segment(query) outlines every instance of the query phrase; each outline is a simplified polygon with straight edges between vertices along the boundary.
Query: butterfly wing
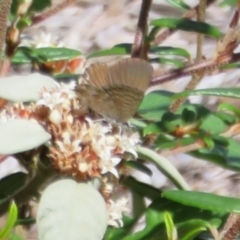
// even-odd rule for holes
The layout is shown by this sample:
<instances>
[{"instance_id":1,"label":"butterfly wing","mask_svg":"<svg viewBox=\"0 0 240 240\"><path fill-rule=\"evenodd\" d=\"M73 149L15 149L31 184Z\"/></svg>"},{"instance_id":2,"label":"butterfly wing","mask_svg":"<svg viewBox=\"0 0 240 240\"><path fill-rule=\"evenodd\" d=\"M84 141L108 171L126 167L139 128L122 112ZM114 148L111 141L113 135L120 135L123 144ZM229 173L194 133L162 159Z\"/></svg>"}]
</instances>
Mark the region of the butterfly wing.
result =
<instances>
[{"instance_id":1,"label":"butterfly wing","mask_svg":"<svg viewBox=\"0 0 240 240\"><path fill-rule=\"evenodd\" d=\"M91 66L87 68L84 74L85 82L87 84L93 86L91 87L101 88L107 85L108 85L107 79L108 71L108 67L106 64L96 63L95 63L91 65Z\"/></svg>"},{"instance_id":2,"label":"butterfly wing","mask_svg":"<svg viewBox=\"0 0 240 240\"><path fill-rule=\"evenodd\" d=\"M137 110L144 96L144 92L141 91L137 89L124 86L117 86L106 89L105 90L114 105L113 111L109 109L105 115L109 118L115 119L116 120L120 122L125 122L134 115L134 114Z\"/></svg>"},{"instance_id":3,"label":"butterfly wing","mask_svg":"<svg viewBox=\"0 0 240 240\"><path fill-rule=\"evenodd\" d=\"M131 118L136 111L142 100L145 92L148 87L152 77L153 70L151 65L147 62L145 60L128 58L130 59L124 59L109 68L106 64L93 64L85 71L86 84L78 85L76 89L80 96L92 110L106 118L114 119L120 122L124 122Z\"/></svg>"},{"instance_id":4,"label":"butterfly wing","mask_svg":"<svg viewBox=\"0 0 240 240\"><path fill-rule=\"evenodd\" d=\"M120 61L116 64L110 67L109 66L108 78L107 82L111 85L117 85L128 86L134 89L137 89L141 91L145 92L149 85L152 77L153 71L151 64L144 60L135 58L128 58Z\"/></svg>"}]
</instances>

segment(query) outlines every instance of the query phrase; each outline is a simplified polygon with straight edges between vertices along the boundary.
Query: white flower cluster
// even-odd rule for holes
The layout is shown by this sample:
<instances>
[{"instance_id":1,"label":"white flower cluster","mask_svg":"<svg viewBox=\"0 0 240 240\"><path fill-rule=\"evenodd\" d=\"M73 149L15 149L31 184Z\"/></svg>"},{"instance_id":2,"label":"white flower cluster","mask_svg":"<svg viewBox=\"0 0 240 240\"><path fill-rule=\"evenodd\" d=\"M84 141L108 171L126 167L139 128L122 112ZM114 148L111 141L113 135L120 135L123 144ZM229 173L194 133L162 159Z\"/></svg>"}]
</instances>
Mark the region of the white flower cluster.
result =
<instances>
[{"instance_id":1,"label":"white flower cluster","mask_svg":"<svg viewBox=\"0 0 240 240\"><path fill-rule=\"evenodd\" d=\"M50 148L50 155L53 160L53 164L57 170L61 173L73 176L77 179L83 180L95 177L99 177L105 180L102 189L102 193L107 202L109 214L109 224L115 227L119 227L123 225L122 216L124 213L128 213L127 202L126 198L121 198L115 201L111 197L117 187L120 174L128 174L129 170L121 165L123 154L126 152L131 153L134 160L137 156L135 148L140 141L138 134L133 133L130 127L112 123L85 112L82 116L74 116L72 113L72 106L81 108L84 106L79 106L76 102L75 94L65 85L60 85L59 89L41 93L41 98L37 103L38 105L42 104L48 106L51 110L49 116L50 123L49 130L53 137L52 145ZM111 185L111 190L106 188ZM104 195L105 191L108 194Z\"/></svg>"},{"instance_id":2,"label":"white flower cluster","mask_svg":"<svg viewBox=\"0 0 240 240\"><path fill-rule=\"evenodd\" d=\"M112 226L117 228L118 227L123 227L123 222L122 217L123 219L123 214L127 214L131 211L128 210L130 209L126 207L128 201L126 198L122 198L118 200L114 202L115 201L110 200L109 203L109 209L108 207L109 214L109 219L108 224Z\"/></svg>"}]
</instances>

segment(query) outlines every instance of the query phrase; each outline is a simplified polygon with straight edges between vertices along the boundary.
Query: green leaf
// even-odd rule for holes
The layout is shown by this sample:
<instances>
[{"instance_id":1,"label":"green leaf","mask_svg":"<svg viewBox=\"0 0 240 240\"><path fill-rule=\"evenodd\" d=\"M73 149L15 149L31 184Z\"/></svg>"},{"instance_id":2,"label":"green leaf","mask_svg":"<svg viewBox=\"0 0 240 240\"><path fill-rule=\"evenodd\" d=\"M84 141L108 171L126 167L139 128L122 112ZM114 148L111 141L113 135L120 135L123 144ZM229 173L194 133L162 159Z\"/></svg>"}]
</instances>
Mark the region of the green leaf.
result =
<instances>
[{"instance_id":1,"label":"green leaf","mask_svg":"<svg viewBox=\"0 0 240 240\"><path fill-rule=\"evenodd\" d=\"M22 18L18 21L17 26L17 28L21 30L27 28L25 27L30 27L32 23L32 20L30 16L26 16L24 17L20 17Z\"/></svg>"},{"instance_id":2,"label":"green leaf","mask_svg":"<svg viewBox=\"0 0 240 240\"><path fill-rule=\"evenodd\" d=\"M168 236L168 240L176 240L178 239L177 234L176 228L175 228L173 220L171 214L168 212L164 212L164 220L166 228L167 236Z\"/></svg>"},{"instance_id":3,"label":"green leaf","mask_svg":"<svg viewBox=\"0 0 240 240\"><path fill-rule=\"evenodd\" d=\"M171 103L171 99L172 93L166 91L162 91L158 90L150 93L145 96L138 110L138 114L142 117L149 120L153 120L158 121L156 120L161 120L162 116L167 110Z\"/></svg>"},{"instance_id":4,"label":"green leaf","mask_svg":"<svg viewBox=\"0 0 240 240\"><path fill-rule=\"evenodd\" d=\"M154 62L167 65L170 65L176 68L182 68L186 65L181 61L176 59L162 58L162 57L160 58L152 58L151 57L150 62Z\"/></svg>"},{"instance_id":5,"label":"green leaf","mask_svg":"<svg viewBox=\"0 0 240 240\"><path fill-rule=\"evenodd\" d=\"M218 110L221 111L229 111L233 113L240 118L240 109L234 105L232 104L226 103L222 103L218 106Z\"/></svg>"},{"instance_id":6,"label":"green leaf","mask_svg":"<svg viewBox=\"0 0 240 240\"><path fill-rule=\"evenodd\" d=\"M34 12L41 12L48 7L52 6L51 5L51 0L40 0L42 1L36 0L32 0L32 3L26 14L27 16L31 16L33 13ZM11 20L15 19L16 17L17 12L19 7L22 2L25 2L22 0L13 0L12 2L11 9L11 13L12 17Z\"/></svg>"},{"instance_id":7,"label":"green leaf","mask_svg":"<svg viewBox=\"0 0 240 240\"><path fill-rule=\"evenodd\" d=\"M174 202L170 201L165 198L156 198L152 203L146 210L146 225L144 229L138 232L129 234L130 235L122 239L125 240L143 240L147 239L152 240L159 239L159 235L161 239L167 239L165 226L164 223L164 212L169 212L174 220L175 226L177 226L184 222L189 221L196 218L204 220L207 222L211 222L213 219L216 220L216 218L223 218L223 214L207 211L192 207L187 206ZM123 238L118 238L121 239Z\"/></svg>"},{"instance_id":8,"label":"green leaf","mask_svg":"<svg viewBox=\"0 0 240 240\"><path fill-rule=\"evenodd\" d=\"M237 123L240 117L240 114L239 117L236 116L229 113L223 112L215 112L215 116L216 116L224 122L224 123L228 125L230 124Z\"/></svg>"},{"instance_id":9,"label":"green leaf","mask_svg":"<svg viewBox=\"0 0 240 240\"><path fill-rule=\"evenodd\" d=\"M233 87L235 88L219 88L205 89L193 90L189 91L185 91L181 93L176 94L173 98L175 99L183 97L186 97L192 95L205 95L214 96L225 97L236 98L240 98L240 88L239 88Z\"/></svg>"},{"instance_id":10,"label":"green leaf","mask_svg":"<svg viewBox=\"0 0 240 240\"><path fill-rule=\"evenodd\" d=\"M10 206L10 208L8 212L8 216L7 221L4 226L0 231L0 239L9 239L10 236L17 219L18 215L18 210L16 205L13 201Z\"/></svg>"},{"instance_id":11,"label":"green leaf","mask_svg":"<svg viewBox=\"0 0 240 240\"><path fill-rule=\"evenodd\" d=\"M163 124L162 126L161 122L153 122L155 123L151 123L146 126L143 131L143 135L145 136L151 134L157 134L161 132L163 128Z\"/></svg>"},{"instance_id":12,"label":"green leaf","mask_svg":"<svg viewBox=\"0 0 240 240\"><path fill-rule=\"evenodd\" d=\"M225 168L234 170L239 171L240 169L240 163L239 158L240 160L239 142L233 139L229 138L228 141L228 145L227 147L222 145L222 143L220 144L215 143L215 148L211 149L204 148L194 152L191 152L191 155L207 160Z\"/></svg>"},{"instance_id":13,"label":"green leaf","mask_svg":"<svg viewBox=\"0 0 240 240\"><path fill-rule=\"evenodd\" d=\"M162 28L165 27L170 29L174 29L188 31L200 33L211 36L215 38L219 38L221 37L221 33L220 32L217 28L206 23L202 22L193 21L188 19L168 18L163 18L159 19L153 20L151 22L151 25Z\"/></svg>"},{"instance_id":14,"label":"green leaf","mask_svg":"<svg viewBox=\"0 0 240 240\"><path fill-rule=\"evenodd\" d=\"M224 132L228 127L218 116L211 112L210 111L209 115L202 119L202 122L200 128L205 131L211 134L218 134Z\"/></svg>"},{"instance_id":15,"label":"green leaf","mask_svg":"<svg viewBox=\"0 0 240 240\"><path fill-rule=\"evenodd\" d=\"M15 173L1 179L0 182L0 204L1 204L12 197L15 193L21 189L25 184L27 179L27 175L23 173L19 172L17 173Z\"/></svg>"},{"instance_id":16,"label":"green leaf","mask_svg":"<svg viewBox=\"0 0 240 240\"><path fill-rule=\"evenodd\" d=\"M195 112L189 109L185 108L184 108L182 112L182 117L181 115L183 123L184 124L188 124L193 123L197 120L197 116Z\"/></svg>"},{"instance_id":17,"label":"green leaf","mask_svg":"<svg viewBox=\"0 0 240 240\"><path fill-rule=\"evenodd\" d=\"M44 56L46 59L46 61L53 61L64 60L73 59L78 57L82 55L83 54L79 51L74 49L64 48L38 48L33 51L39 56Z\"/></svg>"},{"instance_id":18,"label":"green leaf","mask_svg":"<svg viewBox=\"0 0 240 240\"><path fill-rule=\"evenodd\" d=\"M20 119L15 119L17 120L12 120L5 122L0 123L0 135L5 137L4 138L0 138L0 154L6 155L13 154L30 150L36 148L45 143L51 139L51 135L39 124L30 120Z\"/></svg>"},{"instance_id":19,"label":"green leaf","mask_svg":"<svg viewBox=\"0 0 240 240\"><path fill-rule=\"evenodd\" d=\"M38 12L42 11L46 8L51 6L51 0L40 0L42 1L37 0L33 0L33 2L30 9L32 11Z\"/></svg>"},{"instance_id":20,"label":"green leaf","mask_svg":"<svg viewBox=\"0 0 240 240\"><path fill-rule=\"evenodd\" d=\"M160 190L155 188L150 185L140 182L138 182L135 178L131 177L128 177L124 179L122 183L123 183L124 187L125 186L133 192L145 197L146 197L152 200L159 198L161 196L161 192Z\"/></svg>"},{"instance_id":21,"label":"green leaf","mask_svg":"<svg viewBox=\"0 0 240 240\"><path fill-rule=\"evenodd\" d=\"M42 61L40 62L47 60L40 57L34 52L35 48L23 47L19 47L14 55L11 60L11 63L14 64L25 64L35 62Z\"/></svg>"},{"instance_id":22,"label":"green leaf","mask_svg":"<svg viewBox=\"0 0 240 240\"><path fill-rule=\"evenodd\" d=\"M25 240L23 238L16 234L12 234L9 239L10 240Z\"/></svg>"},{"instance_id":23,"label":"green leaf","mask_svg":"<svg viewBox=\"0 0 240 240\"><path fill-rule=\"evenodd\" d=\"M165 158L161 156L152 150L150 149L138 146L137 151L141 159L144 159L154 163L158 169L174 183L177 188L188 190L189 188L189 186L188 185L180 174L174 166Z\"/></svg>"},{"instance_id":24,"label":"green leaf","mask_svg":"<svg viewBox=\"0 0 240 240\"><path fill-rule=\"evenodd\" d=\"M152 175L152 172L148 167L141 163L136 161L124 161L124 165L125 165L132 168L142 172L150 176Z\"/></svg>"},{"instance_id":25,"label":"green leaf","mask_svg":"<svg viewBox=\"0 0 240 240\"><path fill-rule=\"evenodd\" d=\"M155 239L152 237L157 236L161 236L161 239L167 239L166 232L164 226L164 213L162 208L160 211L159 207L156 207L156 201L155 204L152 204L147 208L146 213L146 224L145 228L141 231L135 233L129 234L130 235L126 237L122 240L134 240L151 239ZM159 234L160 227L161 225L162 234Z\"/></svg>"},{"instance_id":26,"label":"green leaf","mask_svg":"<svg viewBox=\"0 0 240 240\"><path fill-rule=\"evenodd\" d=\"M132 192L132 216L136 219L142 216L142 215L146 208L146 203L144 197L142 195L135 192Z\"/></svg>"},{"instance_id":27,"label":"green leaf","mask_svg":"<svg viewBox=\"0 0 240 240\"><path fill-rule=\"evenodd\" d=\"M192 137L192 136L184 138L179 139L171 136L171 137L164 135L160 135L158 139L155 142L155 146L156 150L160 150L169 149L173 148L177 146L181 146L183 147L192 144L196 142L196 138Z\"/></svg>"},{"instance_id":28,"label":"green leaf","mask_svg":"<svg viewBox=\"0 0 240 240\"><path fill-rule=\"evenodd\" d=\"M200 232L205 231L212 226L210 222L199 219L192 219L178 224L177 229L178 229L179 239L184 240L191 240L195 238Z\"/></svg>"},{"instance_id":29,"label":"green leaf","mask_svg":"<svg viewBox=\"0 0 240 240\"><path fill-rule=\"evenodd\" d=\"M226 0L222 1L223 2L219 5L222 7L229 6L236 6L237 4L237 0Z\"/></svg>"},{"instance_id":30,"label":"green leaf","mask_svg":"<svg viewBox=\"0 0 240 240\"><path fill-rule=\"evenodd\" d=\"M220 66L219 66L221 70L232 69L238 69L240 67L240 63L238 62L233 62L235 63L230 63Z\"/></svg>"},{"instance_id":31,"label":"green leaf","mask_svg":"<svg viewBox=\"0 0 240 240\"><path fill-rule=\"evenodd\" d=\"M189 206L196 207L201 209L219 212L231 213L232 212L240 213L240 199L228 197L218 196L213 194L201 192L192 191L174 190L169 190L163 192L162 196L167 198L167 199Z\"/></svg>"},{"instance_id":32,"label":"green leaf","mask_svg":"<svg viewBox=\"0 0 240 240\"><path fill-rule=\"evenodd\" d=\"M210 137L205 136L205 137L202 138L202 140L203 140L205 144L208 149L213 149L215 145L215 144L212 138Z\"/></svg>"},{"instance_id":33,"label":"green leaf","mask_svg":"<svg viewBox=\"0 0 240 240\"><path fill-rule=\"evenodd\" d=\"M188 59L189 59L191 55L190 56L189 52L184 49L180 48L171 47L167 46L156 46L152 45L150 49L150 53L154 53L160 55L172 55L177 56L184 57Z\"/></svg>"},{"instance_id":34,"label":"green leaf","mask_svg":"<svg viewBox=\"0 0 240 240\"><path fill-rule=\"evenodd\" d=\"M131 234L131 230L135 223L136 223L136 219L131 218L129 217L123 216L123 222L124 226L125 227L121 228L108 227L106 232L104 236L104 240L117 240L122 239L130 234Z\"/></svg>"},{"instance_id":35,"label":"green leaf","mask_svg":"<svg viewBox=\"0 0 240 240\"><path fill-rule=\"evenodd\" d=\"M200 129L206 132L213 134L222 133L225 129L226 131L227 127L224 121L222 120L213 112L201 105L195 104L185 104L176 112L182 114L182 117L186 117L185 115L185 111L189 111L192 112L190 117L189 115L189 121L191 120L196 122L196 127L198 126Z\"/></svg>"},{"instance_id":36,"label":"green leaf","mask_svg":"<svg viewBox=\"0 0 240 240\"><path fill-rule=\"evenodd\" d=\"M83 54L79 51L74 49L64 48L55 48L51 47L45 48L32 48L20 47L16 53L11 60L13 64L19 64L35 62L47 62L52 61L67 60L76 58L82 55Z\"/></svg>"},{"instance_id":37,"label":"green leaf","mask_svg":"<svg viewBox=\"0 0 240 240\"><path fill-rule=\"evenodd\" d=\"M119 55L127 55L131 53L132 44L126 43L122 44L120 44L116 45L110 49L103 50L97 51L92 53L87 56L88 60L89 58L98 57L106 56Z\"/></svg>"},{"instance_id":38,"label":"green leaf","mask_svg":"<svg viewBox=\"0 0 240 240\"><path fill-rule=\"evenodd\" d=\"M167 0L167 2L174 6L183 10L190 10L191 9L184 1L180 0Z\"/></svg>"},{"instance_id":39,"label":"green leaf","mask_svg":"<svg viewBox=\"0 0 240 240\"><path fill-rule=\"evenodd\" d=\"M54 74L54 79L58 82L69 83L74 80L75 81L77 82L80 76L80 74L64 73L60 74Z\"/></svg>"},{"instance_id":40,"label":"green leaf","mask_svg":"<svg viewBox=\"0 0 240 240\"><path fill-rule=\"evenodd\" d=\"M29 225L28 226L35 224L36 222L35 218L25 218L21 219L18 219L15 225L27 225L25 226Z\"/></svg>"},{"instance_id":41,"label":"green leaf","mask_svg":"<svg viewBox=\"0 0 240 240\"><path fill-rule=\"evenodd\" d=\"M180 115L179 114L175 114L171 112L166 112L162 117L161 122L163 126L164 130L170 133L171 133L177 130L182 124L182 120Z\"/></svg>"}]
</instances>

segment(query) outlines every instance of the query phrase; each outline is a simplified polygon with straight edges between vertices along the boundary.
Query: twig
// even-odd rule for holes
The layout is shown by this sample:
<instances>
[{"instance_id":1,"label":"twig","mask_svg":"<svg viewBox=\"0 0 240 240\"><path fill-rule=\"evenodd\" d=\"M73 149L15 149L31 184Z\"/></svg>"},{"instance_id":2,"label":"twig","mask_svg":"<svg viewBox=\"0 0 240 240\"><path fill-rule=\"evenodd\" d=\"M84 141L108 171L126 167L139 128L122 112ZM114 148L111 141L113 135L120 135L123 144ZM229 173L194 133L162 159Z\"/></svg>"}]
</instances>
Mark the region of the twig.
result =
<instances>
[{"instance_id":1,"label":"twig","mask_svg":"<svg viewBox=\"0 0 240 240\"><path fill-rule=\"evenodd\" d=\"M196 64L191 64L182 69L175 69L168 72L159 76L157 76L152 79L151 86L154 86L180 78L186 76L191 75L197 72L204 71L212 71L216 70L220 67L226 64L234 61L229 60L229 61L228 62L225 58L226 62L220 63L216 63L215 61L211 60L204 61L200 63ZM238 57L238 61L240 58L240 54Z\"/></svg>"},{"instance_id":2,"label":"twig","mask_svg":"<svg viewBox=\"0 0 240 240\"><path fill-rule=\"evenodd\" d=\"M230 214L226 222L217 239L220 240L234 240L239 236L240 230L240 214L238 213L234 213Z\"/></svg>"},{"instance_id":3,"label":"twig","mask_svg":"<svg viewBox=\"0 0 240 240\"><path fill-rule=\"evenodd\" d=\"M204 75L204 71L193 74L191 81L186 85L185 90L190 90L195 89L197 85L201 80ZM197 42L196 61L197 63L201 62L203 56L202 55L202 48L204 40L204 34L197 33ZM206 10L207 4L206 0L200 0L200 2L197 9L198 14L197 15L197 21L202 22L206 21L205 20ZM185 102L186 98L185 96L184 98L180 98L175 100L171 105L169 108L169 111L174 112Z\"/></svg>"},{"instance_id":4,"label":"twig","mask_svg":"<svg viewBox=\"0 0 240 240\"><path fill-rule=\"evenodd\" d=\"M194 143L186 146L180 146L173 149L168 150L160 151L158 153L165 157L168 156L184 153L188 153L189 152L198 150L204 147L205 145L204 141L200 140L199 140ZM235 136L240 133L240 125L239 123L231 126L224 132L219 135L226 138L230 138L234 136Z\"/></svg>"},{"instance_id":5,"label":"twig","mask_svg":"<svg viewBox=\"0 0 240 240\"><path fill-rule=\"evenodd\" d=\"M148 50L146 44L146 36L145 38L147 31L147 24L148 16L150 9L152 1L153 0L142 0L141 8L137 26L137 28L134 41L132 48L132 52L131 57L134 58L139 58L146 59L147 57L147 52Z\"/></svg>"},{"instance_id":6,"label":"twig","mask_svg":"<svg viewBox=\"0 0 240 240\"><path fill-rule=\"evenodd\" d=\"M179 154L183 153L187 153L193 151L203 148L205 145L205 144L202 140L198 140L198 141L192 144L185 146L175 147L177 148L173 149L161 151L158 152L160 155L165 157Z\"/></svg>"},{"instance_id":7,"label":"twig","mask_svg":"<svg viewBox=\"0 0 240 240\"><path fill-rule=\"evenodd\" d=\"M32 23L33 25L39 23L56 14L67 7L76 2L78 1L76 0L64 0L64 1L57 5L51 9L47 11L42 13L41 15L35 16L32 18Z\"/></svg>"},{"instance_id":8,"label":"twig","mask_svg":"<svg viewBox=\"0 0 240 240\"><path fill-rule=\"evenodd\" d=\"M1 0L0 11L0 73L2 69L3 60L2 55L3 57L3 50L6 36L7 26L7 21L11 6L12 2L11 0Z\"/></svg>"}]
</instances>

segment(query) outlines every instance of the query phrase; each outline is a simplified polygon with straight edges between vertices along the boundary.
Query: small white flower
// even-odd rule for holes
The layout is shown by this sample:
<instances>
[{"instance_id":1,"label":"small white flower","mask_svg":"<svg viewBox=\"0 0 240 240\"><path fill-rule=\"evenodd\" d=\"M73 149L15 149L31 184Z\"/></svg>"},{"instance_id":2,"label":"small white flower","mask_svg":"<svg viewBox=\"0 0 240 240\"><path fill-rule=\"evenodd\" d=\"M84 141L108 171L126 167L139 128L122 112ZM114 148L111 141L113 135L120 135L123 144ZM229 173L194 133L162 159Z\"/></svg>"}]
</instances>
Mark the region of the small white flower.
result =
<instances>
[{"instance_id":1,"label":"small white flower","mask_svg":"<svg viewBox=\"0 0 240 240\"><path fill-rule=\"evenodd\" d=\"M121 198L115 202L111 200L110 199L108 208L109 216L108 224L117 228L118 227L122 227L123 225L123 223L122 218L124 213L126 214L130 212L130 209L126 207L128 200L125 198Z\"/></svg>"},{"instance_id":2,"label":"small white flower","mask_svg":"<svg viewBox=\"0 0 240 240\"><path fill-rule=\"evenodd\" d=\"M38 100L36 104L39 105L45 105L52 109L57 105L59 105L61 104L63 108L68 109L70 109L71 105L71 101L70 100L76 97L76 96L75 92L69 89L71 87L71 83L70 85L62 84L60 84L59 88L48 91L43 89L40 95L40 100Z\"/></svg>"},{"instance_id":3,"label":"small white flower","mask_svg":"<svg viewBox=\"0 0 240 240\"><path fill-rule=\"evenodd\" d=\"M108 156L111 158L105 158L102 162L102 169L101 173L104 174L108 172L112 173L116 178L119 178L119 175L117 169L115 167L120 163L121 159L120 157L114 157Z\"/></svg>"},{"instance_id":4,"label":"small white flower","mask_svg":"<svg viewBox=\"0 0 240 240\"><path fill-rule=\"evenodd\" d=\"M53 36L51 33L48 33L41 31L40 34L37 34L32 37L26 36L26 35L22 37L20 46L23 46L39 48L50 47L55 47L57 48L64 47L64 44L61 42L60 42L58 38Z\"/></svg>"}]
</instances>

